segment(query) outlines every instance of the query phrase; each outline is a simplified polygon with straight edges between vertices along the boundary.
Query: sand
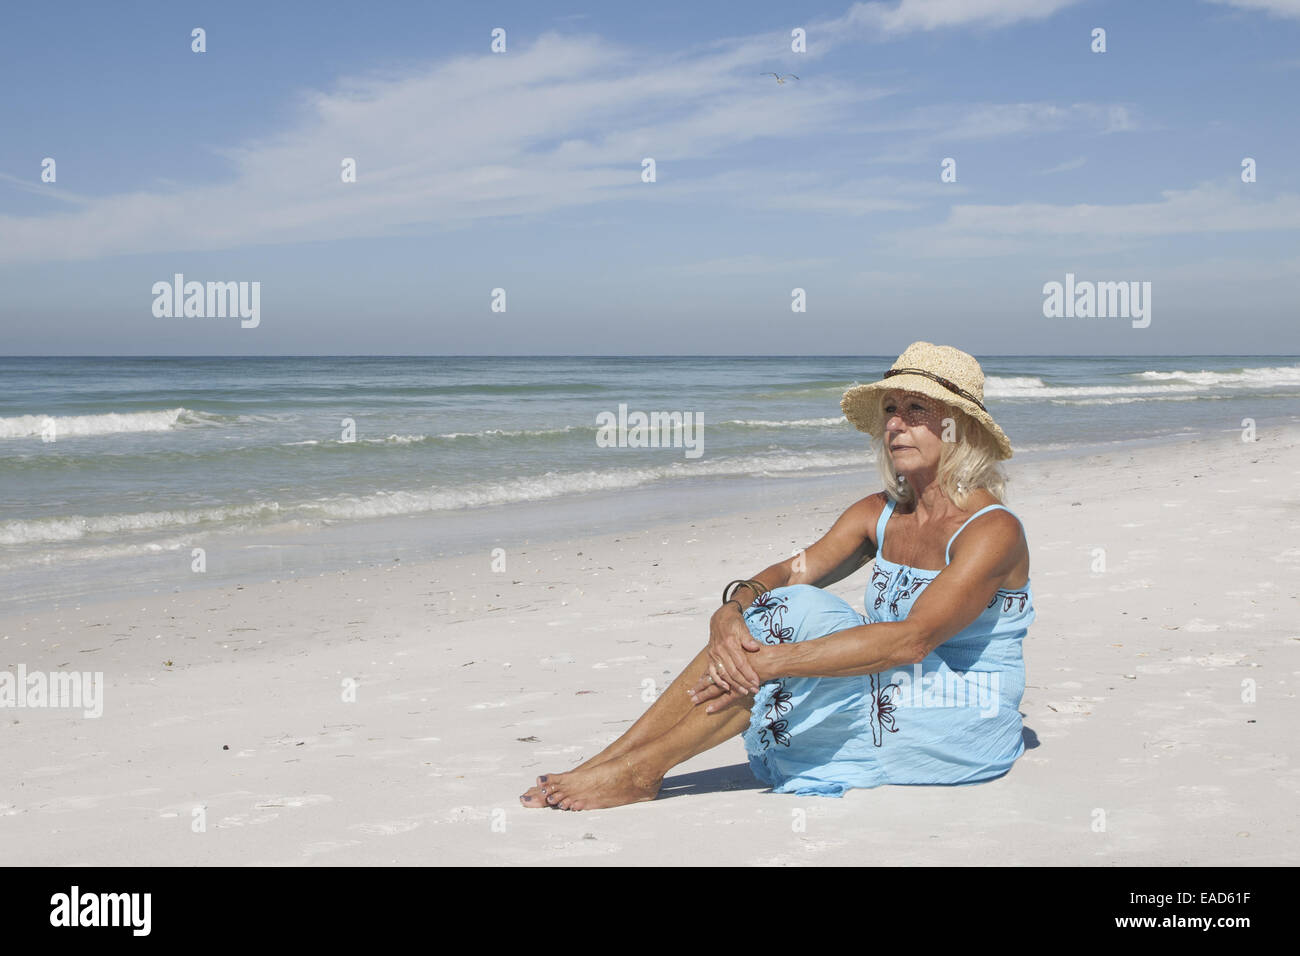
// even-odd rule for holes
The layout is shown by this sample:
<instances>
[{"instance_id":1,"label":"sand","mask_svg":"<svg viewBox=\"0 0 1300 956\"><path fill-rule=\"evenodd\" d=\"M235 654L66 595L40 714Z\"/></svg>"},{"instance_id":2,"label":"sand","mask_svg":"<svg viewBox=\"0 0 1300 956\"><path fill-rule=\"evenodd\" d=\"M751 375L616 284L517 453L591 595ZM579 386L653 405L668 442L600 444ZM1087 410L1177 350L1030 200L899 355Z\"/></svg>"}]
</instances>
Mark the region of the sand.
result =
<instances>
[{"instance_id":1,"label":"sand","mask_svg":"<svg viewBox=\"0 0 1300 956\"><path fill-rule=\"evenodd\" d=\"M1070 459L1009 464L1012 506L1028 529L1038 619L1026 639L1025 754L1003 779L960 787L888 787L852 791L841 799L769 794L749 774L739 738L677 767L654 803L581 813L524 809L516 799L540 772L567 770L615 738L701 647L723 583L756 573L819 537L851 502L876 488L866 467L838 493L801 500L794 480L781 508L660 526L653 515L629 514L626 531L538 546L504 541L506 571L493 572L491 553L24 613L0 619L0 670L103 672L103 716L62 708L1 708L0 847L8 864L151 865L451 864L784 865L852 864L1246 865L1299 863L1296 675L1300 674L1300 491L1300 432L1262 431L1254 444L1229 431L1222 438ZM868 569L831 587L861 611Z\"/></svg>"}]
</instances>

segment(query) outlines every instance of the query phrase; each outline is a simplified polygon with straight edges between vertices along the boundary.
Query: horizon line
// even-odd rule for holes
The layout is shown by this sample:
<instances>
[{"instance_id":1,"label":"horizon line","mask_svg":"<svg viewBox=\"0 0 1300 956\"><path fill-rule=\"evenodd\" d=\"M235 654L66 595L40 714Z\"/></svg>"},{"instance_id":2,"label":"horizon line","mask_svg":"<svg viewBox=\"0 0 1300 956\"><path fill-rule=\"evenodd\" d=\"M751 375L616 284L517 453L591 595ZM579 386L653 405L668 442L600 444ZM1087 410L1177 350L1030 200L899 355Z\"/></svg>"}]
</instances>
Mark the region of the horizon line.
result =
<instances>
[{"instance_id":1,"label":"horizon line","mask_svg":"<svg viewBox=\"0 0 1300 956\"><path fill-rule=\"evenodd\" d=\"M0 355L0 361L10 359L246 359L324 358L335 359L406 358L479 358L504 359L566 358L686 358L741 359L809 358L836 359L889 357L894 353L868 353L846 354L820 353L756 354L670 353L539 353L517 354L480 353L304 353L236 354L159 354L101 353L97 354L24 354ZM983 356L995 358L1207 358L1300 358L1300 353L1076 353L1009 353L981 352Z\"/></svg>"}]
</instances>

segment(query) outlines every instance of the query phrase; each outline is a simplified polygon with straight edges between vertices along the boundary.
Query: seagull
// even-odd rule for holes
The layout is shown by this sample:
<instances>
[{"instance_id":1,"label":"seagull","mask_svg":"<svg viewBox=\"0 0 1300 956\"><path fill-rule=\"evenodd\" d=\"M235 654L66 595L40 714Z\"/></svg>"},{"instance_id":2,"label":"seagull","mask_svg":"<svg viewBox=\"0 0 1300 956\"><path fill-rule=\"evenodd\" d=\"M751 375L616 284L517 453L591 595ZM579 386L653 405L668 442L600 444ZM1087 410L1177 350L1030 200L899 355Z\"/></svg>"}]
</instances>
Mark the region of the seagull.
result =
<instances>
[{"instance_id":1,"label":"seagull","mask_svg":"<svg viewBox=\"0 0 1300 956\"><path fill-rule=\"evenodd\" d=\"M784 84L785 80L782 76L774 72L766 72L759 75L770 75L776 78L777 84ZM800 79L797 75L791 74L786 74L785 77L790 77L796 80Z\"/></svg>"}]
</instances>

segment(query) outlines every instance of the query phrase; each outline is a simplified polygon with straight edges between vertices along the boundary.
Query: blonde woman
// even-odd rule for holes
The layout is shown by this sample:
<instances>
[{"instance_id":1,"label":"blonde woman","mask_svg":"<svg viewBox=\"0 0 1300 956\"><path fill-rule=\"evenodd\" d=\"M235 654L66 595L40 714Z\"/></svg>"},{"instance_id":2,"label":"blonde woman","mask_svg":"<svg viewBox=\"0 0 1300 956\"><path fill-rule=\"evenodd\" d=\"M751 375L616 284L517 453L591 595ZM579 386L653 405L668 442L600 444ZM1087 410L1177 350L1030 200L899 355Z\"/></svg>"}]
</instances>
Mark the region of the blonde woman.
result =
<instances>
[{"instance_id":1,"label":"blonde woman","mask_svg":"<svg viewBox=\"0 0 1300 956\"><path fill-rule=\"evenodd\" d=\"M710 623L710 641L641 718L604 751L568 773L543 775L520 799L526 808L595 809L654 799L671 767L741 734L755 775L775 792L840 796L848 789L891 784L961 784L988 780L1006 773L1024 750L1019 707L1026 679L1020 645L1035 614L1030 586L1028 546L1020 522L1002 503L1006 479L998 463L1012 455L1009 439L983 406L983 371L973 356L951 347L916 341L904 352L880 381L848 389L840 404L848 421L872 436L885 488L851 505L828 532L804 552L729 587ZM867 564L874 556L863 613L824 589Z\"/></svg>"}]
</instances>

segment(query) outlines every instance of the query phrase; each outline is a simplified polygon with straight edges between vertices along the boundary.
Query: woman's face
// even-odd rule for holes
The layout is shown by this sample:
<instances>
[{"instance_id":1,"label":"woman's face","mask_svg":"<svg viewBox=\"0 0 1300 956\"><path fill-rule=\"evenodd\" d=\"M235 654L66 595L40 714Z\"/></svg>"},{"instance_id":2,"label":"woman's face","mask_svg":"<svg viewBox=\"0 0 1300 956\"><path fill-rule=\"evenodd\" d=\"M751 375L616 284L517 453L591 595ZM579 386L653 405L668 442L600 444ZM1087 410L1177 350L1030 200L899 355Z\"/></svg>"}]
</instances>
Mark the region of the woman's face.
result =
<instances>
[{"instance_id":1,"label":"woman's face","mask_svg":"<svg viewBox=\"0 0 1300 956\"><path fill-rule=\"evenodd\" d=\"M896 472L904 475L937 470L942 446L943 426L941 404L937 400L918 393L892 390L885 393L883 399L885 444Z\"/></svg>"}]
</instances>

